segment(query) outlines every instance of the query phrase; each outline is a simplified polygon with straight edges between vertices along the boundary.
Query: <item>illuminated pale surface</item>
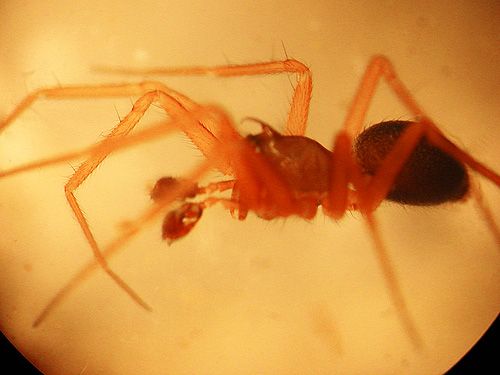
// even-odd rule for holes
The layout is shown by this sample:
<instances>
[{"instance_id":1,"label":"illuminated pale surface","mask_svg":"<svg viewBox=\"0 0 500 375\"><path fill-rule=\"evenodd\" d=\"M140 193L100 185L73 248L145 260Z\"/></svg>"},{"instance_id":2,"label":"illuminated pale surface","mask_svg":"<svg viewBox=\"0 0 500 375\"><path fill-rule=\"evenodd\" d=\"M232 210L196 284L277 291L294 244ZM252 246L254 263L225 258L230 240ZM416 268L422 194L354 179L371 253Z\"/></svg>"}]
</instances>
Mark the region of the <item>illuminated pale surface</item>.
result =
<instances>
[{"instance_id":1,"label":"illuminated pale surface","mask_svg":"<svg viewBox=\"0 0 500 375\"><path fill-rule=\"evenodd\" d=\"M360 215L354 213L337 224L320 214L311 224L294 218L267 223L252 216L240 223L218 207L206 212L193 234L169 247L160 241L159 224L147 228L110 262L112 267L154 308L151 314L138 307L100 271L92 275L37 329L30 327L37 315L56 292L92 255L64 198L63 186L79 161L0 180L0 265L0 328L23 353L46 374L156 374L327 374L433 374L446 372L479 338L500 311L500 252L471 203L427 209L383 205L378 215L412 315L425 342L421 352L416 352L402 330L387 294ZM27 93L37 88L60 84L122 82L131 78L92 74L91 65L117 65L133 67L201 65L256 62L284 58L284 53L311 66L315 80L308 135L329 147L371 54L386 53L426 111L458 142L499 172L500 106L499 5L495 2L433 2L386 2L360 1L336 6L330 1L229 1L185 2L88 2L46 1L32 6L9 0L0 3L0 70L0 113L5 116ZM113 156L76 192L100 244L109 243L119 232L120 222L133 218L148 205L148 186L165 174L181 174L201 158L184 137L173 137ZM0 169L96 142L130 109L131 98L72 102L39 102L0 136ZM238 123L248 115L281 127L286 117L291 90L287 76L234 79L161 78L166 83L198 101L217 103L227 109ZM383 85L366 122L370 123L409 116ZM486 182L482 188L498 218L499 191ZM150 121L163 117L159 109L154 108Z\"/></svg>"}]
</instances>

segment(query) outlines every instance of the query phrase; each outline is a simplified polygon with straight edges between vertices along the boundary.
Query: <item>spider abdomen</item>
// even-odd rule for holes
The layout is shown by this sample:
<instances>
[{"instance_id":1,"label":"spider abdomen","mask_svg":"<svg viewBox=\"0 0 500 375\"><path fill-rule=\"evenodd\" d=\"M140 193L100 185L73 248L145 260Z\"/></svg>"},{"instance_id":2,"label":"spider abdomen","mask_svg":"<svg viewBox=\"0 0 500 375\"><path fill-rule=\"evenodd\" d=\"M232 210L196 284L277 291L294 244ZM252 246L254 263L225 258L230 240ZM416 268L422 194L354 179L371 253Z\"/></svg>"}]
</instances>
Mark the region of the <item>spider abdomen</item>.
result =
<instances>
[{"instance_id":1,"label":"spider abdomen","mask_svg":"<svg viewBox=\"0 0 500 375\"><path fill-rule=\"evenodd\" d=\"M469 189L469 182L468 173L464 165L431 143L424 137L417 145L398 175L393 187L389 192L386 199L403 204L424 206L429 205L436 205L450 201L457 201L464 197ZM363 172L368 175L374 175L387 154L391 151L402 132L414 122L408 121L388 121L371 126L359 135L354 145L354 154Z\"/></svg>"}]
</instances>

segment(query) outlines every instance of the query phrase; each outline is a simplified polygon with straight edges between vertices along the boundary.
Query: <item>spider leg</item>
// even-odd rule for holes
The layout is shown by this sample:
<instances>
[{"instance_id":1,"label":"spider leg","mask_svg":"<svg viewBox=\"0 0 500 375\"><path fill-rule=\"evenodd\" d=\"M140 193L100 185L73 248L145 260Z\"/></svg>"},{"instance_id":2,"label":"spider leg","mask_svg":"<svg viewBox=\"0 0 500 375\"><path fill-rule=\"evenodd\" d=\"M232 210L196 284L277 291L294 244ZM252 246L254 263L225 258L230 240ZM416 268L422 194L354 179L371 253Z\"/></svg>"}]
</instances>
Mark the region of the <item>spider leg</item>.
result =
<instances>
[{"instance_id":1,"label":"spider leg","mask_svg":"<svg viewBox=\"0 0 500 375\"><path fill-rule=\"evenodd\" d=\"M500 188L500 175L495 172L485 165L478 161L466 152L457 146L448 139L443 134L431 120L424 117L407 129L399 138L394 147L384 160L376 174L365 184L358 184L357 191L361 192L360 197L359 208L361 212L373 212L386 197L400 171L421 139L424 135L428 140L458 161L468 166L473 170L482 175ZM500 230L498 226L494 221L492 213L484 199L478 186L478 182L473 179L470 181L469 192L474 199L478 208L482 214L483 219L493 235L500 248Z\"/></svg>"},{"instance_id":2,"label":"spider leg","mask_svg":"<svg viewBox=\"0 0 500 375\"><path fill-rule=\"evenodd\" d=\"M487 179L500 188L500 175L485 165L474 158L468 153L457 146L447 138L443 134L431 120L425 118L420 121L424 124L425 130L425 135L429 141L462 163L467 165L473 170ZM495 238L500 249L500 230L493 217L493 215L482 194L478 186L478 182L473 179L470 184L469 192L474 199L478 208L482 215L483 219Z\"/></svg>"},{"instance_id":3,"label":"spider leg","mask_svg":"<svg viewBox=\"0 0 500 375\"><path fill-rule=\"evenodd\" d=\"M114 140L126 136L137 124L143 116L145 112L160 94L154 91L145 94L136 101L131 111L120 122L112 131L101 144L102 147L98 149L86 160L79 166L64 187L66 198L93 252L95 258L107 274L128 294L140 305L150 311L150 308L115 272L111 270L99 247L80 206L75 196L75 192L78 188L90 175L97 167L111 152L104 147L108 140ZM178 102L172 99L172 107Z\"/></svg>"},{"instance_id":4,"label":"spider leg","mask_svg":"<svg viewBox=\"0 0 500 375\"><path fill-rule=\"evenodd\" d=\"M179 121L175 120L167 120L159 123L144 130L138 131L123 138L106 139L106 142L100 142L92 146L73 151L67 153L44 159L38 160L9 169L0 171L0 178L3 178L41 168L68 162L75 160L89 157L92 155L102 153L104 149L108 154L115 151L121 150L135 146L151 140L157 139L168 135L175 131L180 129Z\"/></svg>"},{"instance_id":5,"label":"spider leg","mask_svg":"<svg viewBox=\"0 0 500 375\"><path fill-rule=\"evenodd\" d=\"M372 211L364 214L364 218L368 226L376 250L375 254L382 271L385 281L387 287L394 306L405 331L415 348L420 349L423 345L421 336L410 313L403 293L401 288L400 283L384 244L379 228Z\"/></svg>"},{"instance_id":6,"label":"spider leg","mask_svg":"<svg viewBox=\"0 0 500 375\"><path fill-rule=\"evenodd\" d=\"M417 123L412 126L401 136L393 150L384 162L385 166L381 166L378 177L371 179L370 186L366 187L364 211L374 211L385 197L399 171L422 136L426 136L429 141L457 160L467 165L500 187L500 176L496 173L448 140L416 102L409 91L397 75L390 61L384 56L374 56L371 60L361 82L345 121L341 133L346 134L353 140L360 131L369 106L380 78L384 77L392 90L413 115L419 119ZM362 188L362 184L358 184L358 189Z\"/></svg>"},{"instance_id":7,"label":"spider leg","mask_svg":"<svg viewBox=\"0 0 500 375\"><path fill-rule=\"evenodd\" d=\"M416 102L410 92L398 77L392 64L387 57L381 55L377 55L372 57L358 87L357 92L351 105L343 125L343 130L347 133L354 139L360 131L364 123L365 118L376 88L382 76L396 95L415 117L426 117L424 112Z\"/></svg>"},{"instance_id":8,"label":"spider leg","mask_svg":"<svg viewBox=\"0 0 500 375\"><path fill-rule=\"evenodd\" d=\"M197 104L185 96L169 88L165 85L159 82L151 81L146 81L139 83L133 83L110 85L81 85L53 87L40 89L32 93L21 101L0 125L0 132L16 119L37 101L41 99L57 99L61 100L91 98L101 98L141 96L148 92L155 91L160 91L165 93L174 98L186 108L189 109Z\"/></svg>"},{"instance_id":9,"label":"spider leg","mask_svg":"<svg viewBox=\"0 0 500 375\"><path fill-rule=\"evenodd\" d=\"M336 135L333 154L332 171L330 178L330 190L329 199L326 203L326 210L328 215L336 219L341 218L348 207L354 205L357 209L358 202L350 202L349 195L348 183L352 182L360 187L362 178L360 168L352 162L351 151L354 140L361 130L369 107L378 84L383 77L397 96L415 117L426 117L424 112L416 102L410 92L396 74L391 62L384 55L378 55L371 58L362 78L345 120L341 131ZM372 203L372 210L376 209L385 197L382 190L370 189L371 192L379 192L378 198L366 199Z\"/></svg>"},{"instance_id":10,"label":"spider leg","mask_svg":"<svg viewBox=\"0 0 500 375\"><path fill-rule=\"evenodd\" d=\"M330 204L337 216L341 216L344 210L353 205L363 214L374 243L377 257L395 308L408 335L417 348L423 344L417 329L408 309L401 287L386 250L375 218L374 211L386 197L400 171L421 139L424 135L428 140L458 161L468 166L500 187L500 176L449 141L418 105L402 81L398 78L392 65L385 56L375 56L371 60L358 89L341 131L336 138L331 174L337 176L338 181L332 180L330 191ZM348 159L354 139L360 131L373 95L381 77L384 77L392 90L401 101L419 121L408 127L398 139L393 148L385 158L375 175L368 178L363 177L359 166ZM493 220L491 212L476 187L472 186L471 190L487 224L500 246L500 230ZM353 198L348 196L349 190L346 180L356 188Z\"/></svg>"},{"instance_id":11,"label":"spider leg","mask_svg":"<svg viewBox=\"0 0 500 375\"><path fill-rule=\"evenodd\" d=\"M100 252L102 258L106 261L112 256L116 255L130 239L134 237L142 228L151 223L168 209L172 202L179 197L186 196L192 188L194 183L200 179L202 175L215 166L220 158L226 158L237 150L240 145L246 145L244 139L235 132L229 119L222 110L212 107L200 107L192 112L185 112L184 116L171 121L179 128L194 126L200 121L208 116L217 121L221 121L220 128L223 129L221 136L225 141L213 146L219 150L219 156L214 156L201 163L186 177L182 179L159 200L145 211L135 220L128 222L122 233L114 240L103 248ZM99 260L96 256L85 266L54 296L34 322L34 326L40 325L54 309L58 307L72 291L93 273L100 264ZM258 172L250 168L252 164L245 164L241 167L239 162L235 164L239 167L235 170L244 178L250 178ZM240 205L232 200L220 200L208 198L204 205L210 206L220 201L228 209L239 209ZM231 186L233 182L219 184L208 185L206 193L210 193L218 190L222 191ZM254 184L249 188L249 193L257 194L263 182L261 178ZM240 158L253 154L257 155L252 149L245 150ZM254 196L250 202L258 205L262 203ZM273 177L269 179L263 178L265 182L274 181ZM278 181L279 187L284 188ZM234 141L228 143L228 139ZM132 138L134 135L124 139Z\"/></svg>"},{"instance_id":12,"label":"spider leg","mask_svg":"<svg viewBox=\"0 0 500 375\"><path fill-rule=\"evenodd\" d=\"M16 119L36 101L40 99L70 99L124 97L133 96L140 97L146 95L146 97L154 97L169 116L173 118L182 114L186 111L191 111L198 107L198 104L180 93L159 82L153 81L145 81L140 83L131 83L115 85L98 85L94 86L86 85L56 87L41 89L36 91L25 98L8 116L0 125L0 132ZM208 120L206 125L201 123L197 126L191 127L186 127L181 129L206 156L215 140L215 135L218 131L216 123ZM144 108L140 108L138 103L136 110L130 113L141 116L146 111L150 104L143 103ZM218 167L224 174L231 174L231 168L227 165L220 164ZM207 124L212 124L213 128L210 128ZM132 126L128 131L134 127Z\"/></svg>"},{"instance_id":13,"label":"spider leg","mask_svg":"<svg viewBox=\"0 0 500 375\"><path fill-rule=\"evenodd\" d=\"M482 193L477 181L473 178L470 182L470 192L473 197L477 207L481 214L484 221L493 235L498 245L500 251L500 229L496 223L492 212L489 206L485 201Z\"/></svg>"},{"instance_id":14,"label":"spider leg","mask_svg":"<svg viewBox=\"0 0 500 375\"><path fill-rule=\"evenodd\" d=\"M21 102L0 126L0 131L22 114L38 98L72 99L90 97L142 95L134 104L133 109L120 122L103 141L96 146L83 151L69 154L64 157L57 157L1 173L3 177L31 169L37 166L54 164L78 155L91 155L77 169L65 186L65 194L68 202L94 254L96 260L109 276L140 305L149 310L149 306L119 277L109 267L94 237L75 195L75 191L110 153L119 147L119 143L123 141L126 145L143 142L147 137L127 143L127 137L130 131L136 126L153 102L158 102L165 111L173 120L182 119L176 122L178 129L185 132L205 155L209 159L217 161L213 166L217 167L224 173L231 173L226 159L211 156L217 153L215 146L218 142L216 137L204 124L185 114L199 107L195 102L157 82L144 82L140 84L135 84L100 86L81 86L59 87L41 90L34 93ZM204 121L212 126L217 130L216 121L205 116ZM165 132L172 130L167 128Z\"/></svg>"},{"instance_id":15,"label":"spider leg","mask_svg":"<svg viewBox=\"0 0 500 375\"><path fill-rule=\"evenodd\" d=\"M382 239L376 219L373 212L385 197L395 177L397 171L381 168L383 170L378 178L372 178L370 185L362 175L360 167L352 160L352 146L355 138L362 128L367 112L380 78L384 77L395 94L416 117L425 117L424 112L415 101L409 91L397 76L389 60L384 56L374 56L371 60L360 83L356 94L348 112L341 131L336 135L332 159L329 196L326 202L326 214L339 219L347 209L358 209L363 215L372 239L378 261L393 304L408 336L416 348L423 346L415 324L408 309L398 278L394 270ZM412 147L394 147L393 155L387 163L392 165L399 161L397 152L402 153L411 153ZM353 192L349 186L351 184L357 189ZM418 132L418 128L411 131Z\"/></svg>"},{"instance_id":16,"label":"spider leg","mask_svg":"<svg viewBox=\"0 0 500 375\"><path fill-rule=\"evenodd\" d=\"M286 135L304 135L306 128L312 89L312 75L309 69L303 64L295 60L287 59L289 60L241 65L232 65L209 67L192 67L148 69L136 69L105 67L96 67L95 70L107 73L113 73L125 75L198 75L222 77L262 75L284 73L293 73L297 74L297 82L292 99L285 132Z\"/></svg>"},{"instance_id":17,"label":"spider leg","mask_svg":"<svg viewBox=\"0 0 500 375\"><path fill-rule=\"evenodd\" d=\"M175 187L169 191L168 195L164 196L159 204L154 204L142 213L136 220L129 222L120 235L113 241L103 248L101 252L102 257L107 260L118 253L122 249L124 244L134 236L146 225L150 223L165 211L172 202L180 196L184 196L186 192L192 187L192 182L197 180L206 172L213 167L208 161L204 161L196 168L180 183ZM74 290L94 272L101 265L97 258L93 258L74 275L58 292L49 302L35 320L32 327L40 325L65 299Z\"/></svg>"},{"instance_id":18,"label":"spider leg","mask_svg":"<svg viewBox=\"0 0 500 375\"><path fill-rule=\"evenodd\" d=\"M384 243L374 214L375 210L385 198L392 187L400 171L425 132L425 128L419 122L409 127L399 138L394 147L385 158L376 174L367 180L360 177L359 167L356 171L357 179L353 180L357 195L358 209L363 215L372 237L375 249L375 254L384 276L385 282L397 313L405 330L413 344L419 349L422 345L422 340L408 308L400 283Z\"/></svg>"},{"instance_id":19,"label":"spider leg","mask_svg":"<svg viewBox=\"0 0 500 375\"><path fill-rule=\"evenodd\" d=\"M357 209L362 213L373 242L376 257L380 267L393 304L401 322L409 338L416 348L422 347L422 341L415 324L408 309L400 284L384 243L375 217L374 211L385 197L399 171L398 165L403 164L405 159L401 162L403 154L411 154L412 148L397 147L404 144L399 142L384 161L384 166L388 163L394 164L396 168L380 168L377 175L368 183L362 176L360 168L352 159L352 140L345 130L336 136L332 160L332 167L330 179L330 188L329 195L323 208L326 214L336 219L341 218L347 209ZM349 183L353 184L356 190L354 191L349 188ZM416 138L415 144L420 139Z\"/></svg>"}]
</instances>

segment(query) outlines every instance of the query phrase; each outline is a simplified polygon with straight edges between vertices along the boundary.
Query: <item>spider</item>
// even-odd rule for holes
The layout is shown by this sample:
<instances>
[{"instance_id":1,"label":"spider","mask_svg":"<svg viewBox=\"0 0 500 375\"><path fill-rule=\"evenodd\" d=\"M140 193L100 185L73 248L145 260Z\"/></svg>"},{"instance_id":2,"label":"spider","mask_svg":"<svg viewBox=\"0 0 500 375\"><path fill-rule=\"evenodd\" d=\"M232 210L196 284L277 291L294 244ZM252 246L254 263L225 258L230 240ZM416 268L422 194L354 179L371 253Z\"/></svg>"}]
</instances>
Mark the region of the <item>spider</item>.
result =
<instances>
[{"instance_id":1,"label":"spider","mask_svg":"<svg viewBox=\"0 0 500 375\"><path fill-rule=\"evenodd\" d=\"M257 119L262 131L245 138L238 133L226 112L215 106L200 105L182 94L157 81L111 85L57 87L38 90L25 98L0 125L0 131L14 121L38 99L69 99L111 97L138 97L131 110L105 139L90 147L0 172L0 178L42 167L79 158L86 158L70 178L64 189L67 200L96 258L84 268L52 299L34 322L34 326L39 325L89 273L99 266L126 292L145 309L151 309L108 265L107 260L147 224L166 212L161 235L170 243L187 235L201 218L204 210L215 204L222 204L236 219L243 220L250 211L266 221L295 215L307 220L314 218L320 205L324 214L335 220L341 219L346 211L359 211L366 222L387 288L402 325L411 341L417 346L422 345L418 330L410 314L395 272L386 251L374 213L383 200L390 200L405 205L427 206L464 200L471 196L475 198L496 241L500 246L500 232L469 170L474 170L500 187L500 176L450 141L424 112L398 77L393 66L387 57L379 55L371 58L341 129L335 136L332 151L305 136L312 86L312 74L304 64L292 59L257 64L148 70L104 69L109 72L122 74L211 75L220 77L285 73L296 74L297 79L283 135ZM181 178L169 176L159 179L151 193L154 203L127 226L117 238L102 249L98 245L75 195L77 189L109 154L117 150L138 145L179 130L186 134L206 158L186 176ZM384 121L362 130L365 116L380 78L385 79L393 91L414 117L413 121ZM158 103L170 118L148 129L129 134L153 103ZM229 178L199 187L199 179L212 168L225 174ZM232 195L227 199L216 194L229 190Z\"/></svg>"}]
</instances>

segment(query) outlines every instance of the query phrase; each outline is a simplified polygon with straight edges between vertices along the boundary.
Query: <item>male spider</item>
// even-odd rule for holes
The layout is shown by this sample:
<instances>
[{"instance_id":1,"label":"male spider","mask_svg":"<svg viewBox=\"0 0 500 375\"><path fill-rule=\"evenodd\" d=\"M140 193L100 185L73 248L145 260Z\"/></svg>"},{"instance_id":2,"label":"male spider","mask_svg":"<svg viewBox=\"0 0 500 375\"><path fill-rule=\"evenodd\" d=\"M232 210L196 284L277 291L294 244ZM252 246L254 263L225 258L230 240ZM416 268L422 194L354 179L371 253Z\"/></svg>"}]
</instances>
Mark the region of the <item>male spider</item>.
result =
<instances>
[{"instance_id":1,"label":"male spider","mask_svg":"<svg viewBox=\"0 0 500 375\"><path fill-rule=\"evenodd\" d=\"M57 87L39 90L26 97L0 126L0 131L16 119L38 98L56 99L139 96L132 109L103 141L88 148L1 172L0 178L36 168L83 157L87 158L76 170L65 186L66 197L95 256L95 261L88 264L54 297L35 321L36 327L98 264L138 303L149 310L148 305L117 275L108 266L107 259L118 250L147 223L167 211L163 226L163 237L171 242L188 234L200 218L204 209L219 202L241 221L250 210L265 220L294 215L307 219L314 217L320 205L326 215L336 220L341 218L348 209L361 211L370 231L376 252L391 298L406 332L415 345L421 345L418 331L410 315L402 292L385 250L373 212L386 199L409 205L435 205L450 201L462 200L471 195L477 200L487 224L500 246L500 232L467 169L473 169L500 187L500 176L448 140L417 104L385 56L375 56L370 61L341 130L336 135L332 152L305 135L313 79L309 69L299 61L291 60L256 64L141 71L107 69L122 74L166 74L232 76L289 73L298 74L284 135L262 122L262 133L242 138L225 112L213 106L202 106L156 80L135 84ZM178 129L186 134L207 159L185 178L164 177L158 181L151 195L155 203L135 220L111 243L101 250L75 197L75 191L112 151L136 145L170 133ZM415 117L415 121L387 121L372 126L361 132L365 116L377 85L381 77L385 78L392 90ZM153 103L158 103L171 119L149 129L128 135ZM213 167L232 179L212 183L204 187L198 187L197 182L204 173ZM220 198L212 193L232 190L231 198ZM205 199L195 200L199 194L209 195Z\"/></svg>"}]
</instances>

